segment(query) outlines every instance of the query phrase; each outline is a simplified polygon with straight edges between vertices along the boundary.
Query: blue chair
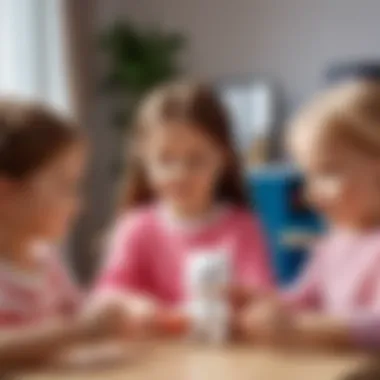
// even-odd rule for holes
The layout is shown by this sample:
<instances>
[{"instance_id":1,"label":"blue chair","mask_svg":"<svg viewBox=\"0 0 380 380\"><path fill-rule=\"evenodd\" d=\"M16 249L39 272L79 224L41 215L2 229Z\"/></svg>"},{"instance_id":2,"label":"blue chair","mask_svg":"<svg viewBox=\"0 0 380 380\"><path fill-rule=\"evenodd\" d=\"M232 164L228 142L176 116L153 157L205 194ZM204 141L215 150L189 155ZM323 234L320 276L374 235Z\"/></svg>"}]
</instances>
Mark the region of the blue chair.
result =
<instances>
[{"instance_id":1,"label":"blue chair","mask_svg":"<svg viewBox=\"0 0 380 380\"><path fill-rule=\"evenodd\" d=\"M320 218L313 212L303 200L302 191L303 182L300 173L292 167L280 165L263 167L248 173L248 185L255 211L260 218L267 236L273 265L279 285L288 285L298 274L307 257L308 248L311 239L321 232L323 225Z\"/></svg>"}]
</instances>

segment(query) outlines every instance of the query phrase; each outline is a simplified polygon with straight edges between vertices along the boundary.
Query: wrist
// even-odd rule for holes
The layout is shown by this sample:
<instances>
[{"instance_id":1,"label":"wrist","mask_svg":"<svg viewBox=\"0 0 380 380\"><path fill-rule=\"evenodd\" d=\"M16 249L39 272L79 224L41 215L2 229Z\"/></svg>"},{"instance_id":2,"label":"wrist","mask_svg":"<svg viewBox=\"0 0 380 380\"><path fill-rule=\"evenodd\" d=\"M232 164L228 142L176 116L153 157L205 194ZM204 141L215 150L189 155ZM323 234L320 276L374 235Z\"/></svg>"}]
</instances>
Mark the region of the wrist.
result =
<instances>
[{"instance_id":1,"label":"wrist","mask_svg":"<svg viewBox=\"0 0 380 380\"><path fill-rule=\"evenodd\" d=\"M347 346L349 339L349 334L345 325L338 320L319 315L303 313L303 314L298 315L295 327L296 335L300 344L309 346L320 347L333 346L338 347Z\"/></svg>"}]
</instances>

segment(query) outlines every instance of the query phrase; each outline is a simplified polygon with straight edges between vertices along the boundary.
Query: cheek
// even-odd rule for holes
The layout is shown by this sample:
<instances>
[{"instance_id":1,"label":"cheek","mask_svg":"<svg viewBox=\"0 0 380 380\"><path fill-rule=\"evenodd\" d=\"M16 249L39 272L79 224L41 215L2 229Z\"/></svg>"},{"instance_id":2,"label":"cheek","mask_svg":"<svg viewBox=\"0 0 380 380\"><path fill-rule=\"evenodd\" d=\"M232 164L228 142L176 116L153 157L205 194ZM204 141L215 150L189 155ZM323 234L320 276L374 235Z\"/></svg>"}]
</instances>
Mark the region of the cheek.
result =
<instances>
[{"instance_id":1,"label":"cheek","mask_svg":"<svg viewBox=\"0 0 380 380\"><path fill-rule=\"evenodd\" d=\"M344 180L338 177L330 177L326 176L315 179L308 183L306 194L309 201L315 206L325 211L337 205L341 200L343 194L345 190L345 184Z\"/></svg>"},{"instance_id":2,"label":"cheek","mask_svg":"<svg viewBox=\"0 0 380 380\"><path fill-rule=\"evenodd\" d=\"M39 193L34 195L29 203L29 213L34 219L35 228L44 233L55 235L65 234L66 230L69 226L70 223L76 212L76 205L70 201L66 201L61 197L56 196L53 194L47 194Z\"/></svg>"},{"instance_id":3,"label":"cheek","mask_svg":"<svg viewBox=\"0 0 380 380\"><path fill-rule=\"evenodd\" d=\"M195 187L198 187L203 189L208 188L214 188L219 180L221 171L217 168L206 170L205 170L197 174L195 174L191 180L191 184Z\"/></svg>"}]
</instances>

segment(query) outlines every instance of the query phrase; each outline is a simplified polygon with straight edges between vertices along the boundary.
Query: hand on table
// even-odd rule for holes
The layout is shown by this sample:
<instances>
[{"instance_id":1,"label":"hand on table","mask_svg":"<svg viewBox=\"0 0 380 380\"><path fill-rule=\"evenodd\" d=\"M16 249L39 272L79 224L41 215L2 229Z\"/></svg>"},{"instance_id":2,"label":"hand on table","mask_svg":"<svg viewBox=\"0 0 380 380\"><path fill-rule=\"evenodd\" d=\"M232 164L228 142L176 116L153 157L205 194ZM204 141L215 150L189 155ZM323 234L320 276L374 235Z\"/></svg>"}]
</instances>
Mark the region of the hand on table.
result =
<instances>
[{"instance_id":1,"label":"hand on table","mask_svg":"<svg viewBox=\"0 0 380 380\"><path fill-rule=\"evenodd\" d=\"M340 349L347 348L352 344L351 335L347 326L339 319L334 318L328 315L314 312L299 312L295 319L294 329L295 337L297 340L298 345L306 347L317 348L335 348Z\"/></svg>"},{"instance_id":2,"label":"hand on table","mask_svg":"<svg viewBox=\"0 0 380 380\"><path fill-rule=\"evenodd\" d=\"M241 324L241 329L246 338L253 342L278 346L297 347L317 349L335 348L339 349L346 348L350 345L350 335L345 325L340 321L320 313L306 312L300 312L293 314L289 313L278 301L271 299L267 299L256 303L242 311L239 321Z\"/></svg>"},{"instance_id":3,"label":"hand on table","mask_svg":"<svg viewBox=\"0 0 380 380\"><path fill-rule=\"evenodd\" d=\"M289 343L293 327L294 321L292 317L279 302L279 301L272 297L268 296L269 297L257 300L241 310L237 317L237 321L242 336L247 340L260 343L271 344L276 344Z\"/></svg>"},{"instance_id":4,"label":"hand on table","mask_svg":"<svg viewBox=\"0 0 380 380\"><path fill-rule=\"evenodd\" d=\"M142 298L132 297L125 298L115 294L103 299L98 302L92 302L85 308L81 318L83 325L88 336L96 339L109 338L125 339L136 338L147 335L149 331L155 312L155 306L150 300Z\"/></svg>"}]
</instances>

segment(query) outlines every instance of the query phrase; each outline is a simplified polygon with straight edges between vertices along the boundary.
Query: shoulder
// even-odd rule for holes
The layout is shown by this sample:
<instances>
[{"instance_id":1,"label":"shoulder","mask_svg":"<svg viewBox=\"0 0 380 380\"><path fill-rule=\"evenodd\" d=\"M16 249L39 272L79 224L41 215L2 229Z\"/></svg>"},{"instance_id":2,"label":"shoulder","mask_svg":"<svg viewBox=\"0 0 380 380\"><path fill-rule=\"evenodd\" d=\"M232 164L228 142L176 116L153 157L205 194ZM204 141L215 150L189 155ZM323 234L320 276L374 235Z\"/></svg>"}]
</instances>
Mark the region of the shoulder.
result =
<instances>
[{"instance_id":1,"label":"shoulder","mask_svg":"<svg viewBox=\"0 0 380 380\"><path fill-rule=\"evenodd\" d=\"M129 211L119 217L115 222L108 236L111 245L116 244L121 244L141 242L146 239L147 234L152 234L157 223L156 209L153 205Z\"/></svg>"},{"instance_id":2,"label":"shoulder","mask_svg":"<svg viewBox=\"0 0 380 380\"><path fill-rule=\"evenodd\" d=\"M9 269L9 270L5 267L0 267L0 325L3 321L1 320L4 315L25 315L35 308L35 298L37 294L35 290L37 285L39 285L35 279L28 276L24 276Z\"/></svg>"},{"instance_id":3,"label":"shoulder","mask_svg":"<svg viewBox=\"0 0 380 380\"><path fill-rule=\"evenodd\" d=\"M261 224L259 219L257 215L252 211L248 209L241 207L232 206L229 210L229 221L235 225L238 228L243 231L247 230L252 231L261 231Z\"/></svg>"},{"instance_id":4,"label":"shoulder","mask_svg":"<svg viewBox=\"0 0 380 380\"><path fill-rule=\"evenodd\" d=\"M114 225L113 231L121 233L134 233L143 232L147 229L151 229L156 223L156 208L153 206L147 206L141 208L135 209L127 212L121 215L116 221Z\"/></svg>"}]
</instances>

